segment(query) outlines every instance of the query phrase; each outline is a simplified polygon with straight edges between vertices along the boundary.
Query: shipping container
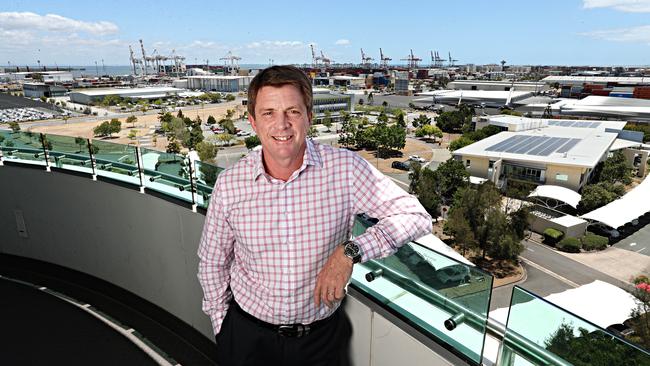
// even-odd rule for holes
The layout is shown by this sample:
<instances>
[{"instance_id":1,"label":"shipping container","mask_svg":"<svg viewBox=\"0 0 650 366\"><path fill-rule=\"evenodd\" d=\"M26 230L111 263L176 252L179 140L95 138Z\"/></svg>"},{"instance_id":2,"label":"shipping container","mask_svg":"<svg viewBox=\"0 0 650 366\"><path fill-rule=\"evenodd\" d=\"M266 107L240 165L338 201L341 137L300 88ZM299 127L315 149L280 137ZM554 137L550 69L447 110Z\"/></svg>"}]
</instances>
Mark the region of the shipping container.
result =
<instances>
[{"instance_id":1,"label":"shipping container","mask_svg":"<svg viewBox=\"0 0 650 366\"><path fill-rule=\"evenodd\" d=\"M633 96L633 94L631 93L621 93L613 92L608 95L611 97L615 97L628 98L632 98Z\"/></svg>"}]
</instances>

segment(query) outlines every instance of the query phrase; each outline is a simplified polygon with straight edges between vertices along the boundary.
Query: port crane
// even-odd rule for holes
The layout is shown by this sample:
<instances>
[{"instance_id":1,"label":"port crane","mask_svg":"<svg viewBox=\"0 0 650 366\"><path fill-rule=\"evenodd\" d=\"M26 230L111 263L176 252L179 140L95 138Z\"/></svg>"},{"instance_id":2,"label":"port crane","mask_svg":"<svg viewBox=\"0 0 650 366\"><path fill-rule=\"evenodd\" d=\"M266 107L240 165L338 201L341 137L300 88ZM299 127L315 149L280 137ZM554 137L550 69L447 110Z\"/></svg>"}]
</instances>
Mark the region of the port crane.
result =
<instances>
[{"instance_id":1,"label":"port crane","mask_svg":"<svg viewBox=\"0 0 650 366\"><path fill-rule=\"evenodd\" d=\"M231 75L235 75L238 71L239 69L239 65L238 63L242 58L233 54L230 50L227 55L221 58L220 59L220 60L224 60L227 67L231 74Z\"/></svg>"},{"instance_id":2,"label":"port crane","mask_svg":"<svg viewBox=\"0 0 650 366\"><path fill-rule=\"evenodd\" d=\"M361 66L369 68L371 65L371 61L375 60L374 59L365 54L362 48L361 49Z\"/></svg>"},{"instance_id":3,"label":"port crane","mask_svg":"<svg viewBox=\"0 0 650 366\"><path fill-rule=\"evenodd\" d=\"M317 56L316 52L315 52L313 44L310 44L311 51L312 55L312 67L316 68L320 65L326 67L330 66L331 62L332 62L329 58L325 57L325 56L322 50L320 52L320 56Z\"/></svg>"},{"instance_id":4,"label":"port crane","mask_svg":"<svg viewBox=\"0 0 650 366\"><path fill-rule=\"evenodd\" d=\"M444 60L440 57L438 51L431 51L431 59L434 67L441 67L443 63Z\"/></svg>"},{"instance_id":5,"label":"port crane","mask_svg":"<svg viewBox=\"0 0 650 366\"><path fill-rule=\"evenodd\" d=\"M380 48L380 63L381 67L387 69L388 67L388 62L393 60L383 54L382 48Z\"/></svg>"},{"instance_id":6,"label":"port crane","mask_svg":"<svg viewBox=\"0 0 650 366\"><path fill-rule=\"evenodd\" d=\"M418 68L418 62L422 61L422 59L418 57L414 56L412 49L410 50L410 54L406 56L407 57L400 60L407 61L408 63L409 70L410 69L414 69Z\"/></svg>"},{"instance_id":7,"label":"port crane","mask_svg":"<svg viewBox=\"0 0 650 366\"><path fill-rule=\"evenodd\" d=\"M449 66L453 67L454 66L456 61L458 61L457 59L453 59L450 52L448 54L448 58Z\"/></svg>"}]
</instances>

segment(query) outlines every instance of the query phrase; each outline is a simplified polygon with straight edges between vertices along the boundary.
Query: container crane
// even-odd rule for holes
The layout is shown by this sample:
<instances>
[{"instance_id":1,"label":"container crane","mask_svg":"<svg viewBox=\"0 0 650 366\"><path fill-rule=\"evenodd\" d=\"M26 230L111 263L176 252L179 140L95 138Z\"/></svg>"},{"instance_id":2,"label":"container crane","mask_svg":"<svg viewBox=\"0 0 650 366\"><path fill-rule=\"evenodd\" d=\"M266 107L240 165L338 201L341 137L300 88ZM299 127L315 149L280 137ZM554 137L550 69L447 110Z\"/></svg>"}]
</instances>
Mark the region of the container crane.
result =
<instances>
[{"instance_id":1,"label":"container crane","mask_svg":"<svg viewBox=\"0 0 650 366\"><path fill-rule=\"evenodd\" d=\"M361 49L361 65L365 67L370 67L371 63L374 59L365 54L362 48Z\"/></svg>"},{"instance_id":2,"label":"container crane","mask_svg":"<svg viewBox=\"0 0 650 366\"><path fill-rule=\"evenodd\" d=\"M456 61L458 61L457 59L453 59L450 52L448 54L448 58L449 66L453 67L454 66Z\"/></svg>"},{"instance_id":3,"label":"container crane","mask_svg":"<svg viewBox=\"0 0 650 366\"><path fill-rule=\"evenodd\" d=\"M406 61L407 61L409 69L414 69L418 68L418 62L422 61L422 59L418 57L414 56L412 49L410 50L410 54L405 57L407 58L400 59Z\"/></svg>"},{"instance_id":4,"label":"container crane","mask_svg":"<svg viewBox=\"0 0 650 366\"><path fill-rule=\"evenodd\" d=\"M139 41L141 48L142 55L143 69L143 76L147 77L147 58L143 44L143 42L141 38Z\"/></svg>"},{"instance_id":5,"label":"container crane","mask_svg":"<svg viewBox=\"0 0 650 366\"><path fill-rule=\"evenodd\" d=\"M383 53L382 49L380 47L380 64L382 68L388 69L388 62L392 60L391 58L385 56Z\"/></svg>"},{"instance_id":6,"label":"container crane","mask_svg":"<svg viewBox=\"0 0 650 366\"><path fill-rule=\"evenodd\" d=\"M223 63L227 64L229 61L230 65L228 67L231 74L231 75L235 75L236 73L239 69L238 60L239 62L242 58L238 56L232 54L232 51L229 51L227 55L219 59L226 61Z\"/></svg>"}]
</instances>

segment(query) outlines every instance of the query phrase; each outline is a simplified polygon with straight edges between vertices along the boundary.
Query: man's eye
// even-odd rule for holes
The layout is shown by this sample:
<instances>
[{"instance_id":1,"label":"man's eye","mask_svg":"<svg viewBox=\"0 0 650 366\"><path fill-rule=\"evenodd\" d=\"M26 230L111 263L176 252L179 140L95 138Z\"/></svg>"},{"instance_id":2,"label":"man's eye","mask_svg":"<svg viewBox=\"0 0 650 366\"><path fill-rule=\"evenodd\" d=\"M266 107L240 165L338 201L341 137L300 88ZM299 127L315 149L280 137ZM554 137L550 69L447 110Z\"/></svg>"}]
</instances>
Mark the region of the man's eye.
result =
<instances>
[{"instance_id":1,"label":"man's eye","mask_svg":"<svg viewBox=\"0 0 650 366\"><path fill-rule=\"evenodd\" d=\"M269 116L273 113L269 111L267 112L265 112L261 115L268 116Z\"/></svg>"},{"instance_id":2,"label":"man's eye","mask_svg":"<svg viewBox=\"0 0 650 366\"><path fill-rule=\"evenodd\" d=\"M300 111L296 110L291 110L290 113L296 115L300 114Z\"/></svg>"}]
</instances>

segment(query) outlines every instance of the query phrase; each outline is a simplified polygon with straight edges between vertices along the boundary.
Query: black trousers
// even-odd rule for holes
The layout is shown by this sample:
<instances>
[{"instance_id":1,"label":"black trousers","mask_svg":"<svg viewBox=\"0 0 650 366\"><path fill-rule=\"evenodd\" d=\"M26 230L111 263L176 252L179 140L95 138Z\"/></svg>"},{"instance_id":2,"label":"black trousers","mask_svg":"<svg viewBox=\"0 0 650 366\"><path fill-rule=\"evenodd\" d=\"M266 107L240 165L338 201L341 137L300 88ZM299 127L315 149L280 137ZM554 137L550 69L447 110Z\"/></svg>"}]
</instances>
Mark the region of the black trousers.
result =
<instances>
[{"instance_id":1,"label":"black trousers","mask_svg":"<svg viewBox=\"0 0 650 366\"><path fill-rule=\"evenodd\" d=\"M230 306L220 331L216 336L217 348L217 362L219 366L254 366L261 365L294 366L347 366L351 365L349 352L351 333L351 323L341 308L332 315L332 319L322 326L312 331L308 335L298 338L286 337L243 316L235 306Z\"/></svg>"}]
</instances>

